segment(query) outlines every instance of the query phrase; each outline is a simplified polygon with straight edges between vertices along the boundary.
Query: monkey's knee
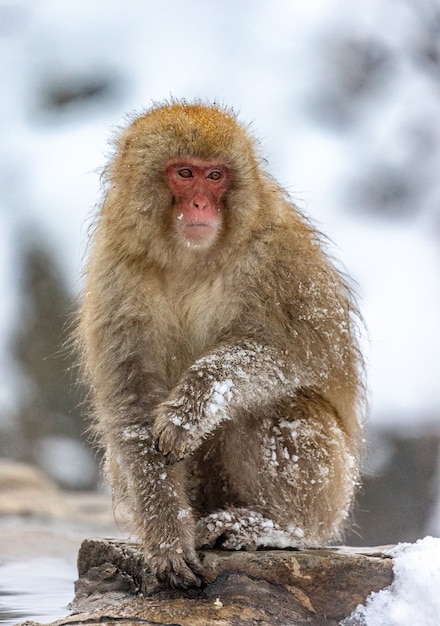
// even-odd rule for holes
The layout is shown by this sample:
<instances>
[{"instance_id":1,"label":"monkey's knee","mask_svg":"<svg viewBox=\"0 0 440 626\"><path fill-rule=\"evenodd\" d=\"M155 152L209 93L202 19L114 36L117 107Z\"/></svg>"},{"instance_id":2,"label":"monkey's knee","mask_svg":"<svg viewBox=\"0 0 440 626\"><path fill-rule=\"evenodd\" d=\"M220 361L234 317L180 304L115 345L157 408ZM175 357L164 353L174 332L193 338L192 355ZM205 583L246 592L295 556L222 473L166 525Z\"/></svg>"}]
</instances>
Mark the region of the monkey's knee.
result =
<instances>
[{"instance_id":1,"label":"monkey's knee","mask_svg":"<svg viewBox=\"0 0 440 626\"><path fill-rule=\"evenodd\" d=\"M344 521L348 517L358 479L358 463L351 451L350 442L333 411L325 401L321 402L315 397L311 398L301 397L291 402L279 419L271 422L262 439L261 450L263 468L261 481L263 499L269 512L272 508L274 520L283 525L293 523L304 531L306 542L310 545L322 543L339 537ZM287 500L290 507L284 506Z\"/></svg>"}]
</instances>

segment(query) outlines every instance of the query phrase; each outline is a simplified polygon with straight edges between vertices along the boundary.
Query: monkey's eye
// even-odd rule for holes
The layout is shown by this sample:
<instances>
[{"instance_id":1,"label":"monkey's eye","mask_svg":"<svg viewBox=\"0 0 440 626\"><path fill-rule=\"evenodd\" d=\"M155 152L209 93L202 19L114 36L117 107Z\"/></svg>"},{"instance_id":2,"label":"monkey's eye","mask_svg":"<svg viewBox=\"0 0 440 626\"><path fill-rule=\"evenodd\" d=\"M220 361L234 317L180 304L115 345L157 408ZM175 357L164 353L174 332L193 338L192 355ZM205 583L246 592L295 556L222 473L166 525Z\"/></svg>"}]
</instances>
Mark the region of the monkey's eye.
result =
<instances>
[{"instance_id":1,"label":"monkey's eye","mask_svg":"<svg viewBox=\"0 0 440 626\"><path fill-rule=\"evenodd\" d=\"M214 170L209 173L208 178L214 181L217 181L221 179L222 177L222 172L219 170Z\"/></svg>"},{"instance_id":2,"label":"monkey's eye","mask_svg":"<svg viewBox=\"0 0 440 626\"><path fill-rule=\"evenodd\" d=\"M192 177L193 175L191 169L187 168L180 168L178 171L178 175L183 178L187 179Z\"/></svg>"}]
</instances>

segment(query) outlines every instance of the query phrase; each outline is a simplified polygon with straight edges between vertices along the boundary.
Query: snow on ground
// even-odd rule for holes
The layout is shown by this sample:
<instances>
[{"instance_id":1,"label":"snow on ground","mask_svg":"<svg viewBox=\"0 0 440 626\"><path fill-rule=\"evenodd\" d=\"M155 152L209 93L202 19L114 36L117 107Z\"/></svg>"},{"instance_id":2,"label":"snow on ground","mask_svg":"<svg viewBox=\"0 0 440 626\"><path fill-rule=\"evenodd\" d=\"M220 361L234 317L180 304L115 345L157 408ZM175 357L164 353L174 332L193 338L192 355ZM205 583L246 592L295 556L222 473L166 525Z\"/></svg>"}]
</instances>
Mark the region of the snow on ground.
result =
<instances>
[{"instance_id":1,"label":"snow on ground","mask_svg":"<svg viewBox=\"0 0 440 626\"><path fill-rule=\"evenodd\" d=\"M388 552L393 558L394 581L390 587L370 595L365 605L360 605L351 616L342 622L342 626L438 626L440 622L440 596L439 592L440 572L440 539L427 536L413 544L403 543Z\"/></svg>"}]
</instances>

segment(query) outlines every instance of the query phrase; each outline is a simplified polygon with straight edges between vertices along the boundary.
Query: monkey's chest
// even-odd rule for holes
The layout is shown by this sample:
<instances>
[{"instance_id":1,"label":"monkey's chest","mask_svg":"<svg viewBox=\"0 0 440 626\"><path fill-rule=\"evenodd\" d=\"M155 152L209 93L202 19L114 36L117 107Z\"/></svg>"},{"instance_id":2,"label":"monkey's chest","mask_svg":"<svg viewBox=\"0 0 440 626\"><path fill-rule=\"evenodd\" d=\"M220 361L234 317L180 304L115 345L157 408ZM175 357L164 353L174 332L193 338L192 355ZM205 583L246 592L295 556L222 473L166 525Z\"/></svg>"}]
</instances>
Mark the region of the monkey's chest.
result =
<instances>
[{"instance_id":1,"label":"monkey's chest","mask_svg":"<svg viewBox=\"0 0 440 626\"><path fill-rule=\"evenodd\" d=\"M209 291L203 294L195 294L193 298L183 298L175 303L175 311L176 329L181 339L195 355L204 353L209 346L219 341L224 330L225 324L229 323L227 311L223 310L216 293Z\"/></svg>"},{"instance_id":2,"label":"monkey's chest","mask_svg":"<svg viewBox=\"0 0 440 626\"><path fill-rule=\"evenodd\" d=\"M207 352L213 346L226 337L236 315L236 306L231 298L228 297L224 286L220 281L206 285L192 285L183 290L177 286L174 291L170 289L163 295L160 314L157 318L157 329L161 338L163 353L168 365L192 362Z\"/></svg>"}]
</instances>

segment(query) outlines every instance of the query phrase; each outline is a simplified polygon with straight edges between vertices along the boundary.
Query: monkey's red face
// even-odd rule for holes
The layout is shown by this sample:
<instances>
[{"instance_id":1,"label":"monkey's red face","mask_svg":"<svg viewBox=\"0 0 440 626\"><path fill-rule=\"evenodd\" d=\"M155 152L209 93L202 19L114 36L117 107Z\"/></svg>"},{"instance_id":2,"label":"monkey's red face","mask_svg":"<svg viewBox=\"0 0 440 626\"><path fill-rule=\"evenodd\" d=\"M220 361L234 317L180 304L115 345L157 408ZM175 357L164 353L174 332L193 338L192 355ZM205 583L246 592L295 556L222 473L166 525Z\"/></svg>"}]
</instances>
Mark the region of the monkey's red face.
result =
<instances>
[{"instance_id":1,"label":"monkey's red face","mask_svg":"<svg viewBox=\"0 0 440 626\"><path fill-rule=\"evenodd\" d=\"M187 244L202 247L208 246L213 243L221 227L223 220L223 208L221 199L227 187L230 178L228 169L224 163L207 161L196 159L186 159L181 161L174 161L167 166L165 172L168 184L173 196L173 222L178 233L183 237Z\"/></svg>"}]
</instances>

